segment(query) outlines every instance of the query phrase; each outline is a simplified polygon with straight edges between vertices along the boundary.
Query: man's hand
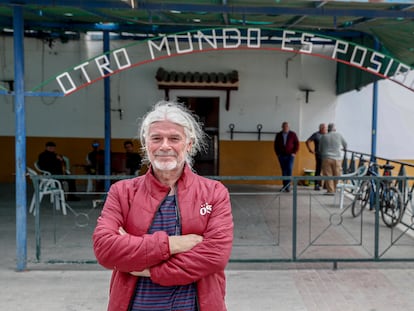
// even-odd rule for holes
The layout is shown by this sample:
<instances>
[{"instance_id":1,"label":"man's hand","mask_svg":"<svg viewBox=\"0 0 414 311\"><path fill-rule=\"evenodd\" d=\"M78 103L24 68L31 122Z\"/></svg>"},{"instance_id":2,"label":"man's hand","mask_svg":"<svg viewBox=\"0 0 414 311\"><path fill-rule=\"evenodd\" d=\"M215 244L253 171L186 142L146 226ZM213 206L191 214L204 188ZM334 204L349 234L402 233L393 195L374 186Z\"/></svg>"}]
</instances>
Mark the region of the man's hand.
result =
<instances>
[{"instance_id":1,"label":"man's hand","mask_svg":"<svg viewBox=\"0 0 414 311\"><path fill-rule=\"evenodd\" d=\"M150 277L150 271L149 269L145 269L142 271L134 271L130 272L131 275L141 277Z\"/></svg>"},{"instance_id":2,"label":"man's hand","mask_svg":"<svg viewBox=\"0 0 414 311\"><path fill-rule=\"evenodd\" d=\"M202 242L203 238L202 236L195 234L187 234L189 235L173 236L169 236L169 243L170 251L171 255L188 251L201 242Z\"/></svg>"}]
</instances>

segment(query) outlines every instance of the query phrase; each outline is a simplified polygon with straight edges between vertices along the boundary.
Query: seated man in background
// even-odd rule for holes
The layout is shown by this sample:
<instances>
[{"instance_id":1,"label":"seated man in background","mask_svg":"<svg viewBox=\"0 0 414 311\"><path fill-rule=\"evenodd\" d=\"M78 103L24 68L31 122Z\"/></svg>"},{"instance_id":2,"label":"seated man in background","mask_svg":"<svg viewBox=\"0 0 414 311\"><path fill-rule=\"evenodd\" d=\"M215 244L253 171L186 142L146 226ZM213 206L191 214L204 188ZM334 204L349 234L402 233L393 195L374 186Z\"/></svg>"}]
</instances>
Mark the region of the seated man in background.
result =
<instances>
[{"instance_id":1,"label":"seated man in background","mask_svg":"<svg viewBox=\"0 0 414 311\"><path fill-rule=\"evenodd\" d=\"M126 153L126 167L127 171L126 173L130 175L139 175L139 171L141 167L141 162L142 158L140 154L136 152L134 152L133 143L131 140L127 140L124 142L124 146Z\"/></svg>"},{"instance_id":2,"label":"seated man in background","mask_svg":"<svg viewBox=\"0 0 414 311\"><path fill-rule=\"evenodd\" d=\"M39 154L37 164L40 169L48 172L53 175L65 175L65 162L63 156L59 154L57 154L56 149L56 143L50 141L45 144L45 150ZM76 192L76 187L75 180L71 179L66 180L61 180L62 182L64 181L68 183L69 192ZM73 194L69 194L67 198L68 201L78 201L80 197L78 197Z\"/></svg>"},{"instance_id":3,"label":"seated man in background","mask_svg":"<svg viewBox=\"0 0 414 311\"><path fill-rule=\"evenodd\" d=\"M87 155L86 160L87 160L87 164L85 167L87 174L92 175L105 175L104 160L105 155L104 154L104 150L100 148L100 143L96 140L94 140L91 145L92 149ZM104 191L104 180L98 178L95 182L95 187L94 187L96 191L100 192ZM93 186L92 187L88 190L92 190Z\"/></svg>"},{"instance_id":4,"label":"seated man in background","mask_svg":"<svg viewBox=\"0 0 414 311\"><path fill-rule=\"evenodd\" d=\"M92 151L89 152L87 156L87 161L86 170L88 174L95 175L104 175L104 150L100 149L100 145L98 141L93 141L91 147L92 145Z\"/></svg>"}]
</instances>

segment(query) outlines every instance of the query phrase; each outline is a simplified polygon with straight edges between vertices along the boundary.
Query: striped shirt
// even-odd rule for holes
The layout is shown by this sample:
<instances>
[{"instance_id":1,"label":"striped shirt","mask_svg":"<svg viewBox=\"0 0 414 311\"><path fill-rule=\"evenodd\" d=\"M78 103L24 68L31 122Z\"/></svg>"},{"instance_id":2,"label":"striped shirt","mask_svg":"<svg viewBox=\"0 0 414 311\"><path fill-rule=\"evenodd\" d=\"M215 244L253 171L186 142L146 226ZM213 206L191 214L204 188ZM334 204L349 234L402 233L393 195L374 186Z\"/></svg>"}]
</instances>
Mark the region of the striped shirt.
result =
<instances>
[{"instance_id":1,"label":"striped shirt","mask_svg":"<svg viewBox=\"0 0 414 311\"><path fill-rule=\"evenodd\" d=\"M197 311L195 283L182 286L163 286L153 283L150 278L145 277L141 277L138 281L131 310L134 311L154 310L159 311ZM165 231L170 236L180 234L180 224L175 201L175 196L171 195L164 200L156 214L148 233L151 234L157 231Z\"/></svg>"}]
</instances>

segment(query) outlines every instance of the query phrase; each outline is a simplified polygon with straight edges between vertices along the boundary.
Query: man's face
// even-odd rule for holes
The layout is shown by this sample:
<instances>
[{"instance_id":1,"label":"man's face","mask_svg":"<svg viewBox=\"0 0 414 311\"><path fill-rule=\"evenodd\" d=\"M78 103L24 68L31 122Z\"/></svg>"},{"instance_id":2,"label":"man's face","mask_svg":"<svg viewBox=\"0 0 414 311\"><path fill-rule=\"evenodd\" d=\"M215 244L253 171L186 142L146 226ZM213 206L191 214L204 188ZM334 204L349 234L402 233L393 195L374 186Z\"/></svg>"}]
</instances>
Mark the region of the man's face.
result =
<instances>
[{"instance_id":1,"label":"man's face","mask_svg":"<svg viewBox=\"0 0 414 311\"><path fill-rule=\"evenodd\" d=\"M283 122L282 127L283 132L288 132L289 130L289 124L288 123L284 123Z\"/></svg>"},{"instance_id":2,"label":"man's face","mask_svg":"<svg viewBox=\"0 0 414 311\"><path fill-rule=\"evenodd\" d=\"M150 124L146 147L149 159L154 168L163 171L169 171L183 168L187 153L191 147L191 143L187 142L183 127L169 121L160 121Z\"/></svg>"},{"instance_id":3,"label":"man's face","mask_svg":"<svg viewBox=\"0 0 414 311\"><path fill-rule=\"evenodd\" d=\"M56 146L47 146L46 149L47 151L55 153L56 151Z\"/></svg>"},{"instance_id":4,"label":"man's face","mask_svg":"<svg viewBox=\"0 0 414 311\"><path fill-rule=\"evenodd\" d=\"M131 152L131 154L134 150L133 149L133 145L131 144L125 144L125 147L124 145L126 152Z\"/></svg>"}]
</instances>

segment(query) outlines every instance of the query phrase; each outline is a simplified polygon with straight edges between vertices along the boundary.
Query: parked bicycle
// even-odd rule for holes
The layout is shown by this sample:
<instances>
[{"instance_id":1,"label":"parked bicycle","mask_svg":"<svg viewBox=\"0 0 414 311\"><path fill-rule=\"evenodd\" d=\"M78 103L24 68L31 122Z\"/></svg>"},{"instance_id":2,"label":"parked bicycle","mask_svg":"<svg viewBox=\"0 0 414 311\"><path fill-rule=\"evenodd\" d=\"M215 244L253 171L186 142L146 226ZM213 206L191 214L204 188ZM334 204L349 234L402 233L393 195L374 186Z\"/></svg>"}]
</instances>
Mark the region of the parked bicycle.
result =
<instances>
[{"instance_id":1,"label":"parked bicycle","mask_svg":"<svg viewBox=\"0 0 414 311\"><path fill-rule=\"evenodd\" d=\"M391 179L386 179L379 181L379 189L377 189L377 183L375 178L371 178L371 179L363 181L359 189L355 195L351 210L354 217L356 217L360 215L369 203L370 209L374 209L373 208L378 191L379 206L381 217L385 225L391 228L397 225L400 221L403 215L405 208L402 195ZM371 163L368 169L367 175L375 177L379 176L377 168L385 170L383 176L392 176L393 166L389 164L379 165L375 163Z\"/></svg>"},{"instance_id":2,"label":"parked bicycle","mask_svg":"<svg viewBox=\"0 0 414 311\"><path fill-rule=\"evenodd\" d=\"M408 206L410 205L411 207L411 227L414 223L414 204L413 197L414 187L414 183L412 183L411 186L409 186L407 185L404 192L404 201L403 199L404 207L404 211L402 214L404 215ZM401 220L402 222L402 218L401 216Z\"/></svg>"}]
</instances>

